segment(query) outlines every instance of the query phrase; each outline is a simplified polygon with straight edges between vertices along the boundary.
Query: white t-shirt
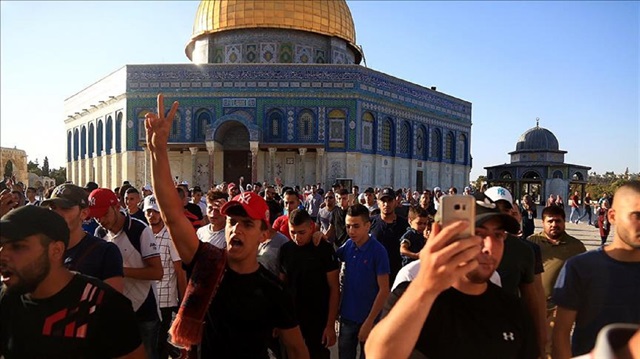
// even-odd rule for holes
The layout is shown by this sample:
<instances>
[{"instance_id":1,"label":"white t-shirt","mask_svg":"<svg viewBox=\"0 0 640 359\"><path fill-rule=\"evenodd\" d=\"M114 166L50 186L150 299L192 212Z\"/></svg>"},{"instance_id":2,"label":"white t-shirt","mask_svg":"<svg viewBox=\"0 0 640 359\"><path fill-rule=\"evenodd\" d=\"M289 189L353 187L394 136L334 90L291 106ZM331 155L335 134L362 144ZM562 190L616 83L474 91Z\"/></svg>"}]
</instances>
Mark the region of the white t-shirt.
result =
<instances>
[{"instance_id":1,"label":"white t-shirt","mask_svg":"<svg viewBox=\"0 0 640 359\"><path fill-rule=\"evenodd\" d=\"M391 290L392 291L400 284L404 282L411 281L416 277L419 271L420 267L420 259L413 261L401 268L396 277ZM495 270L490 279L490 281L500 287L501 287L501 279L497 271Z\"/></svg>"},{"instance_id":2,"label":"white t-shirt","mask_svg":"<svg viewBox=\"0 0 640 359\"><path fill-rule=\"evenodd\" d=\"M169 234L166 225L155 236L159 251L164 274L162 280L157 281L158 295L158 304L161 308L174 307L178 307L178 294L177 277L174 266L174 262L180 261L181 259Z\"/></svg>"},{"instance_id":3,"label":"white t-shirt","mask_svg":"<svg viewBox=\"0 0 640 359\"><path fill-rule=\"evenodd\" d=\"M200 241L210 243L215 246L221 249L226 249L226 244L225 233L224 228L218 231L212 231L212 225L210 224L205 226L201 227L197 230L197 236Z\"/></svg>"},{"instance_id":4,"label":"white t-shirt","mask_svg":"<svg viewBox=\"0 0 640 359\"><path fill-rule=\"evenodd\" d=\"M123 228L117 233L108 232L104 239L117 245L122 255L124 268L145 268L144 260L152 257L159 256L158 248L155 237L150 227L148 227L141 221L135 218L130 217L130 222L125 221ZM157 299L157 289L155 280L144 280L125 277L124 280L123 293L132 303L135 312L142 306L149 293L151 287ZM146 227L141 232L139 240L140 242L140 251L137 250L132 243L133 239L129 239L124 226L131 225L136 222Z\"/></svg>"}]
</instances>

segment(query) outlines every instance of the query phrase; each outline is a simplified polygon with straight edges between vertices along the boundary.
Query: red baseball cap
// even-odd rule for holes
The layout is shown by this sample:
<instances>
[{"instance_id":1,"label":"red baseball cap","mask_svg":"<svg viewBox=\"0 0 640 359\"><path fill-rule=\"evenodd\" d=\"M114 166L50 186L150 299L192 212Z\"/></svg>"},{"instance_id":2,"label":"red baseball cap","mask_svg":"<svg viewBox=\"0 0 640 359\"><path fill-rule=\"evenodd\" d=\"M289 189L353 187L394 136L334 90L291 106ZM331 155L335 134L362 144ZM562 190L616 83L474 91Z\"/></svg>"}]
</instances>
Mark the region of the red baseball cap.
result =
<instances>
[{"instance_id":1,"label":"red baseball cap","mask_svg":"<svg viewBox=\"0 0 640 359\"><path fill-rule=\"evenodd\" d=\"M227 215L228 209L237 206L241 206L247 214L248 217L252 219L263 220L269 227L269 208L264 199L259 194L252 192L244 192L236 196L230 201L224 204L221 209L222 215Z\"/></svg>"},{"instance_id":2,"label":"red baseball cap","mask_svg":"<svg viewBox=\"0 0 640 359\"><path fill-rule=\"evenodd\" d=\"M88 201L90 210L89 215L90 218L100 218L104 216L107 212L109 208L119 203L119 200L116 194L112 190L105 188L99 188L94 190L90 193Z\"/></svg>"}]
</instances>

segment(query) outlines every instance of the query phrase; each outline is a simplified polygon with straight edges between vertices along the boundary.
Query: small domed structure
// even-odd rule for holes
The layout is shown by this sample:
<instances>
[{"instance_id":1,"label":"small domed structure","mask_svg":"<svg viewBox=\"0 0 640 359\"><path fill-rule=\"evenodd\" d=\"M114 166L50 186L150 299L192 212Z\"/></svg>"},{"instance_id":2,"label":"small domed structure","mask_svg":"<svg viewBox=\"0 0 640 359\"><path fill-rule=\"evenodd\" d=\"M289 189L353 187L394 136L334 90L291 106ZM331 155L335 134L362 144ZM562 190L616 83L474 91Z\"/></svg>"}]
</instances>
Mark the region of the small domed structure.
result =
<instances>
[{"instance_id":1,"label":"small domed structure","mask_svg":"<svg viewBox=\"0 0 640 359\"><path fill-rule=\"evenodd\" d=\"M516 144L516 150L509 153L512 161L508 164L485 167L487 171L487 181L492 186L501 186L509 189L514 197L520 199L525 194L531 195L537 203L544 205L544 200L549 194L560 195L566 198L570 190L584 193L589 167L585 166L565 163L564 156L568 151L560 150L557 137L549 130L539 126L539 119L536 119L536 126L527 130L521 135Z\"/></svg>"}]
</instances>

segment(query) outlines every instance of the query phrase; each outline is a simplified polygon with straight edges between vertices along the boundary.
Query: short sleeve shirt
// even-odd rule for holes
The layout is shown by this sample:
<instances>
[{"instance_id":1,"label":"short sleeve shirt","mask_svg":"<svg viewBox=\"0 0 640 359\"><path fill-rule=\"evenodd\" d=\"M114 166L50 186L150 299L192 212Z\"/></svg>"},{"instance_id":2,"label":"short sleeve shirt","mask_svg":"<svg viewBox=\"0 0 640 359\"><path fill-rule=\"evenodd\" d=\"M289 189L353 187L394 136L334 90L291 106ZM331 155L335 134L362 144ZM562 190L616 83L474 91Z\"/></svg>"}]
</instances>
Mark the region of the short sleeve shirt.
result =
<instances>
[{"instance_id":1,"label":"short sleeve shirt","mask_svg":"<svg viewBox=\"0 0 640 359\"><path fill-rule=\"evenodd\" d=\"M87 234L82 240L73 247L66 249L65 254L64 264L68 269L103 280L115 277L123 277L123 261L122 256L117 246L100 238Z\"/></svg>"},{"instance_id":2,"label":"short sleeve shirt","mask_svg":"<svg viewBox=\"0 0 640 359\"><path fill-rule=\"evenodd\" d=\"M557 305L577 312L575 326L572 337L572 354L575 356L587 353L593 348L598 333L605 325L615 323L640 323L640 262L623 262L615 260L605 253L601 248L578 255L567 260L559 275L554 287L553 300Z\"/></svg>"},{"instance_id":3,"label":"short sleeve shirt","mask_svg":"<svg viewBox=\"0 0 640 359\"><path fill-rule=\"evenodd\" d=\"M177 275L175 271L174 263L181 261L181 259L170 236L166 226L155 235L163 269L163 279L157 282L158 296L158 303L161 308L174 307L178 306L178 298Z\"/></svg>"},{"instance_id":4,"label":"short sleeve shirt","mask_svg":"<svg viewBox=\"0 0 640 359\"><path fill-rule=\"evenodd\" d=\"M534 253L530 246L523 242L518 238L512 235L508 235L504 242L504 251L502 259L497 269L500 275L502 284L502 288L517 296L520 296L519 288L521 284L531 284L534 280Z\"/></svg>"},{"instance_id":5,"label":"short sleeve shirt","mask_svg":"<svg viewBox=\"0 0 640 359\"><path fill-rule=\"evenodd\" d=\"M0 353L7 359L20 358L58 358L62 359L99 358L109 358L120 357L135 350L141 343L137 320L129 300L109 286L94 278L76 274L63 289L51 297L44 299L32 299L23 295L0 293Z\"/></svg>"},{"instance_id":6,"label":"short sleeve shirt","mask_svg":"<svg viewBox=\"0 0 640 359\"><path fill-rule=\"evenodd\" d=\"M379 242L370 237L361 247L356 246L354 242L350 239L338 249L336 253L339 260L345 263L344 275L342 293L342 300L340 310L340 316L357 323L363 323L369 314L379 290L377 279L379 275L386 275L390 274L389 260L384 246Z\"/></svg>"}]
</instances>

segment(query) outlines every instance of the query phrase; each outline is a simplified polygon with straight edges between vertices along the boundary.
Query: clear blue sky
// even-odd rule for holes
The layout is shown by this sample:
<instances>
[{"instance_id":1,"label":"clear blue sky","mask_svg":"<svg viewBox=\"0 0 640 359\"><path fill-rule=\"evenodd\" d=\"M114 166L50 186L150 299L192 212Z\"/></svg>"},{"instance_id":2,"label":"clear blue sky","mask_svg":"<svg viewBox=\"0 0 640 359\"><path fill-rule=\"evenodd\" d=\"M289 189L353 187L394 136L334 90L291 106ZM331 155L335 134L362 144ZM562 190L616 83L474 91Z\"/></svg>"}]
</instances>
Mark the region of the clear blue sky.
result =
<instances>
[{"instance_id":1,"label":"clear blue sky","mask_svg":"<svg viewBox=\"0 0 640 359\"><path fill-rule=\"evenodd\" d=\"M483 167L507 162L520 135L535 124L535 117L541 118L540 125L555 133L562 149L568 151L566 162L591 166L593 171L640 172L640 53L640 2L506 2L348 1L356 25L357 41L364 49L367 67L428 87L436 86L440 91L473 103L472 152L474 160L471 179L485 173ZM0 143L4 147L17 147L26 150L30 160L49 158L51 167L65 166L65 133L62 112L63 100L126 64L187 63L184 47L190 36L198 2L118 2L48 2L1 1Z\"/></svg>"}]
</instances>

